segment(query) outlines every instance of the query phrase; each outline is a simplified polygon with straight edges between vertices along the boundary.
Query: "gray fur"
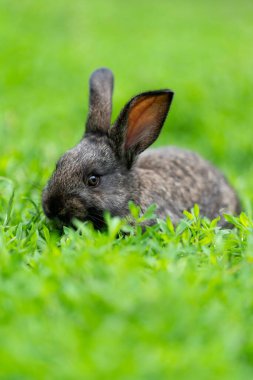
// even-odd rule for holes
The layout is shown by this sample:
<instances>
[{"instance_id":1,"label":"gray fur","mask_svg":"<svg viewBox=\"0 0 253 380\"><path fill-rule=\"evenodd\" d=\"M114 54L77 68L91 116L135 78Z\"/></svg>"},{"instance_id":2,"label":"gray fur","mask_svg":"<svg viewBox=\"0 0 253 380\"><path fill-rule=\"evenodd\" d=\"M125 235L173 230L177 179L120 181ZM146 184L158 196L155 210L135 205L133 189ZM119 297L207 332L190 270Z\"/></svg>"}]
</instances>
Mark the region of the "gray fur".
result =
<instances>
[{"instance_id":1,"label":"gray fur","mask_svg":"<svg viewBox=\"0 0 253 380\"><path fill-rule=\"evenodd\" d=\"M129 213L128 204L130 199L140 206L143 213L154 202L157 206L157 217L164 218L169 215L175 225L182 218L184 210L190 210L196 202L200 208L201 214L212 219L226 212L234 214L240 212L240 206L237 196L220 172L208 162L192 152L173 147L150 150L138 154L153 142L159 134L171 103L173 94L170 90L155 91L142 94L132 99L124 108L112 129L107 129L111 109L108 104L112 92L112 86L108 85L112 78L110 71L97 70L91 78L91 87L95 89L96 96L91 95L91 109L89 113L87 125L87 133L78 145L64 154L60 159L52 176L43 192L43 208L46 215L50 218L60 219L64 224L70 224L72 219L91 220L97 228L103 227L104 223L103 217L104 211L108 211L114 216L126 217ZM137 138L128 150L123 147L129 125L129 109L134 106L139 98L148 99L157 97L158 101L161 94L165 94L157 116L152 117L152 124ZM97 187L87 187L87 177L93 173L99 176L100 182ZM140 114L141 119L145 114L145 109ZM224 225L226 221L222 220L220 224ZM108 101L103 103L102 99Z\"/></svg>"},{"instance_id":2,"label":"gray fur","mask_svg":"<svg viewBox=\"0 0 253 380\"><path fill-rule=\"evenodd\" d=\"M114 82L113 75L111 71L105 68L102 68L97 70L91 75L89 83L90 87L89 102L89 114L87 119L86 128L87 133L100 131L105 132L109 129L111 121L112 104L113 82Z\"/></svg>"},{"instance_id":3,"label":"gray fur","mask_svg":"<svg viewBox=\"0 0 253 380\"><path fill-rule=\"evenodd\" d=\"M240 207L238 199L234 191L227 182L222 174L208 162L196 154L192 152L174 147L146 151L140 156L135 168L137 175L141 180L139 185L142 190L139 197L138 202L145 209L150 204L150 200L158 206L157 213L159 217L164 218L169 215L175 225L182 218L184 210L190 210L194 204L198 204L202 215L212 219L225 213L235 214L240 212ZM227 224L222 218L221 225Z\"/></svg>"}]
</instances>

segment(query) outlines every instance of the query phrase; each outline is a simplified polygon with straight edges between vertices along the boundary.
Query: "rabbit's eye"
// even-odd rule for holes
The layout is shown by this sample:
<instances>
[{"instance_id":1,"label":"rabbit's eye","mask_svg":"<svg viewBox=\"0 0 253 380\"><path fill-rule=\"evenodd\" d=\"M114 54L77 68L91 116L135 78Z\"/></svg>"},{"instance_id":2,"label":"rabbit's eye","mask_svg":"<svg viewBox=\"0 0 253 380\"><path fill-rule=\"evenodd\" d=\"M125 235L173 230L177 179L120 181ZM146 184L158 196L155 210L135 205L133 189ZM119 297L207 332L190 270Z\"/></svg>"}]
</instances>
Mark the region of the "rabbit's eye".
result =
<instances>
[{"instance_id":1,"label":"rabbit's eye","mask_svg":"<svg viewBox=\"0 0 253 380\"><path fill-rule=\"evenodd\" d=\"M100 180L99 176L95 175L90 175L87 180L88 187L89 186L94 187L98 185Z\"/></svg>"}]
</instances>

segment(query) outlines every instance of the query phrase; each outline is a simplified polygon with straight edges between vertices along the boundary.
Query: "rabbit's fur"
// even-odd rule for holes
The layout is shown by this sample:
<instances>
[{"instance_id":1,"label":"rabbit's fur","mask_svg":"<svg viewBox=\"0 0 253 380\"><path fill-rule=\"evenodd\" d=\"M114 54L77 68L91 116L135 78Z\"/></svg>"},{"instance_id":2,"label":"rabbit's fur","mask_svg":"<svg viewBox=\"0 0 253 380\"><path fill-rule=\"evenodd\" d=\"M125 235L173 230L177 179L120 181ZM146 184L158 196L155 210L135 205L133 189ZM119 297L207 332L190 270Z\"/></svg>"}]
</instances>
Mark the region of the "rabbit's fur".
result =
<instances>
[{"instance_id":1,"label":"rabbit's fur","mask_svg":"<svg viewBox=\"0 0 253 380\"><path fill-rule=\"evenodd\" d=\"M104 224L103 216L105 211L109 211L111 215L123 217L128 216L129 212L128 204L130 199L140 206L143 213L154 202L157 206L156 215L161 218L165 218L169 215L174 225L182 218L184 210L190 210L195 204L199 205L201 214L212 219L225 212L234 214L240 211L239 201L234 191L220 173L206 161L194 153L174 147L149 150L141 153L155 141L159 134L168 113L173 96L173 92L169 90L154 91L143 93L131 99L123 109L112 128L110 124L112 103L113 75L108 69L99 69L93 73L90 79L90 103L88 119L86 125L86 131L80 143L61 157L52 176L43 192L43 208L48 218L56 218L65 224L69 224L73 218L83 220L91 220L96 228L101 228ZM222 218L221 224L226 224Z\"/></svg>"}]
</instances>

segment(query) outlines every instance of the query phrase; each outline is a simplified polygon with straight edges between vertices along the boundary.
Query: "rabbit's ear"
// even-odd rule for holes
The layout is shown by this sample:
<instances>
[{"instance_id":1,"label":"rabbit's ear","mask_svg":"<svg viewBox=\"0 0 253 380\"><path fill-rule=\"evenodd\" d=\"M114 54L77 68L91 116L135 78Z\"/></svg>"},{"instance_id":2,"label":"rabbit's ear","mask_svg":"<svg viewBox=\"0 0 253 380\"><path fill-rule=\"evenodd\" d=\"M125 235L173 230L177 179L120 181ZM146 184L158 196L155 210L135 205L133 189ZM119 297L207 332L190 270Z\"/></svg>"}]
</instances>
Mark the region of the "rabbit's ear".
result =
<instances>
[{"instance_id":1,"label":"rabbit's ear","mask_svg":"<svg viewBox=\"0 0 253 380\"><path fill-rule=\"evenodd\" d=\"M156 140L160 132L170 107L174 93L170 90L161 90L159 91L155 91L143 93L135 97L124 107L115 123L110 131L110 136L113 140L117 151L119 155L124 157L127 161L128 166L130 166L136 156L142 152Z\"/></svg>"},{"instance_id":2,"label":"rabbit's ear","mask_svg":"<svg viewBox=\"0 0 253 380\"><path fill-rule=\"evenodd\" d=\"M91 75L89 83L90 88L89 97L89 111L88 118L86 124L86 133L94 132L105 133L107 132L110 126L111 119L112 105L113 81L113 75L110 69L102 68L97 70Z\"/></svg>"}]
</instances>

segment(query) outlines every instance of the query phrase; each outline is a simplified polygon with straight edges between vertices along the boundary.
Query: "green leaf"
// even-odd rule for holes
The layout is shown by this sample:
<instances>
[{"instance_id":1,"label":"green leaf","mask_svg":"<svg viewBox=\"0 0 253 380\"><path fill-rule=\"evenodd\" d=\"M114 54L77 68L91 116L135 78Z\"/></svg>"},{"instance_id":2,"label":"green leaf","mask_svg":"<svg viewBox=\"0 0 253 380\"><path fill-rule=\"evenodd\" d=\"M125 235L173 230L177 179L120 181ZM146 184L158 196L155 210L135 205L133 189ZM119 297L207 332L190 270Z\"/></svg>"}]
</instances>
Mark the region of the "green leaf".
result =
<instances>
[{"instance_id":1,"label":"green leaf","mask_svg":"<svg viewBox=\"0 0 253 380\"><path fill-rule=\"evenodd\" d=\"M13 205L14 197L15 193L14 188L8 202L7 209L5 217L3 224L5 226L7 226L8 225L10 221L11 213Z\"/></svg>"},{"instance_id":2,"label":"green leaf","mask_svg":"<svg viewBox=\"0 0 253 380\"><path fill-rule=\"evenodd\" d=\"M200 217L199 216L200 210L199 211L199 207L196 203L193 208L193 212L196 218Z\"/></svg>"},{"instance_id":3,"label":"green leaf","mask_svg":"<svg viewBox=\"0 0 253 380\"><path fill-rule=\"evenodd\" d=\"M189 212L186 210L184 210L183 213L189 220L193 220L194 219L194 215Z\"/></svg>"},{"instance_id":4,"label":"green leaf","mask_svg":"<svg viewBox=\"0 0 253 380\"><path fill-rule=\"evenodd\" d=\"M172 222L170 217L168 216L166 220L166 224L170 232L174 233L175 232L173 223Z\"/></svg>"},{"instance_id":5,"label":"green leaf","mask_svg":"<svg viewBox=\"0 0 253 380\"><path fill-rule=\"evenodd\" d=\"M130 212L133 218L136 220L139 218L140 212L140 207L136 205L133 201L129 201L128 205L129 207Z\"/></svg>"},{"instance_id":6,"label":"green leaf","mask_svg":"<svg viewBox=\"0 0 253 380\"><path fill-rule=\"evenodd\" d=\"M156 218L155 211L157 208L158 207L154 204L150 206L149 206L147 210L145 212L138 220L138 222L142 222L147 220L154 219Z\"/></svg>"}]
</instances>

